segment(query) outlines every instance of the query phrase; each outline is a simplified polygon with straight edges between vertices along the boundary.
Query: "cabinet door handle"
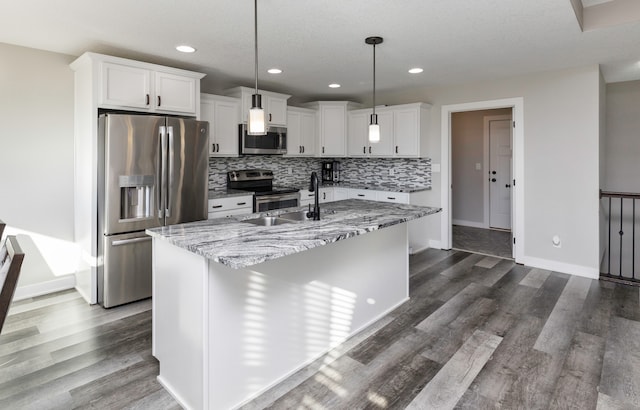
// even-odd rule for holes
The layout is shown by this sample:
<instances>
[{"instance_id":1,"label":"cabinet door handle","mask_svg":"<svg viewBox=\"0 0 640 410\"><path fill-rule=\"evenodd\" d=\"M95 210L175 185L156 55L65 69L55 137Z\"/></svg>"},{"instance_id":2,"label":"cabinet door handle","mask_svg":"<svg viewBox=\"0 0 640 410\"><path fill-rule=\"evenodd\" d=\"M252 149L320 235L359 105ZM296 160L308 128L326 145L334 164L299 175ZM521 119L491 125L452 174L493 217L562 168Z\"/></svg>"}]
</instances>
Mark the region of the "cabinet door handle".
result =
<instances>
[{"instance_id":1,"label":"cabinet door handle","mask_svg":"<svg viewBox=\"0 0 640 410\"><path fill-rule=\"evenodd\" d=\"M302 153L306 152L305 151L305 147L303 145L302 147Z\"/></svg>"},{"instance_id":2,"label":"cabinet door handle","mask_svg":"<svg viewBox=\"0 0 640 410\"><path fill-rule=\"evenodd\" d=\"M366 146L364 146L363 149L363 154L366 154Z\"/></svg>"},{"instance_id":3,"label":"cabinet door handle","mask_svg":"<svg viewBox=\"0 0 640 410\"><path fill-rule=\"evenodd\" d=\"M322 150L323 155L325 152L325 148L323 145Z\"/></svg>"},{"instance_id":4,"label":"cabinet door handle","mask_svg":"<svg viewBox=\"0 0 640 410\"><path fill-rule=\"evenodd\" d=\"M395 200L397 198L393 197L387 197L387 199L391 200Z\"/></svg>"},{"instance_id":5,"label":"cabinet door handle","mask_svg":"<svg viewBox=\"0 0 640 410\"><path fill-rule=\"evenodd\" d=\"M146 94L146 105L148 106L150 103L150 95L148 94Z\"/></svg>"},{"instance_id":6,"label":"cabinet door handle","mask_svg":"<svg viewBox=\"0 0 640 410\"><path fill-rule=\"evenodd\" d=\"M398 151L398 146L395 146L395 152L397 155Z\"/></svg>"},{"instance_id":7,"label":"cabinet door handle","mask_svg":"<svg viewBox=\"0 0 640 410\"><path fill-rule=\"evenodd\" d=\"M216 209L214 208L221 208L224 206L222 205L215 205L210 208Z\"/></svg>"},{"instance_id":8,"label":"cabinet door handle","mask_svg":"<svg viewBox=\"0 0 640 410\"><path fill-rule=\"evenodd\" d=\"M161 105L161 96L158 96L157 99L158 103L158 107L162 106Z\"/></svg>"},{"instance_id":9,"label":"cabinet door handle","mask_svg":"<svg viewBox=\"0 0 640 410\"><path fill-rule=\"evenodd\" d=\"M369 146L369 154L371 154L371 146Z\"/></svg>"},{"instance_id":10,"label":"cabinet door handle","mask_svg":"<svg viewBox=\"0 0 640 410\"><path fill-rule=\"evenodd\" d=\"M323 192L323 200L326 199L326 192Z\"/></svg>"},{"instance_id":11,"label":"cabinet door handle","mask_svg":"<svg viewBox=\"0 0 640 410\"><path fill-rule=\"evenodd\" d=\"M212 152L215 153L216 151L215 147L216 145L214 142L212 145Z\"/></svg>"},{"instance_id":12,"label":"cabinet door handle","mask_svg":"<svg viewBox=\"0 0 640 410\"><path fill-rule=\"evenodd\" d=\"M220 152L219 144L217 142L216 145L216 152Z\"/></svg>"},{"instance_id":13,"label":"cabinet door handle","mask_svg":"<svg viewBox=\"0 0 640 410\"><path fill-rule=\"evenodd\" d=\"M269 113L269 122L273 121L272 120L272 115L273 114Z\"/></svg>"},{"instance_id":14,"label":"cabinet door handle","mask_svg":"<svg viewBox=\"0 0 640 410\"><path fill-rule=\"evenodd\" d=\"M357 194L357 196L362 197L366 196L363 194Z\"/></svg>"},{"instance_id":15,"label":"cabinet door handle","mask_svg":"<svg viewBox=\"0 0 640 410\"><path fill-rule=\"evenodd\" d=\"M246 202L239 202L241 203L237 203L237 207L238 206L246 205Z\"/></svg>"}]
</instances>

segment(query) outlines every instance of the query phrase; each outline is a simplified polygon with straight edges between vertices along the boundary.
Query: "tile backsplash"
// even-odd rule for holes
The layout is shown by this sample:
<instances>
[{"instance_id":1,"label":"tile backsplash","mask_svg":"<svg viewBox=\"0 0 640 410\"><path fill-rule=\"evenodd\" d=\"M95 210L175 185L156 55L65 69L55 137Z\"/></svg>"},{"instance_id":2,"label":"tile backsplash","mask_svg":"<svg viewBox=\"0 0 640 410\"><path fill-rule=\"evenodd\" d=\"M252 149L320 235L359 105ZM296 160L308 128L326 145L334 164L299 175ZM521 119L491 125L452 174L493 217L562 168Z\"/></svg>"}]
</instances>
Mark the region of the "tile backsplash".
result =
<instances>
[{"instance_id":1,"label":"tile backsplash","mask_svg":"<svg viewBox=\"0 0 640 410\"><path fill-rule=\"evenodd\" d=\"M234 158L209 158L209 189L226 189L226 173L231 170L250 169L268 169L274 171L274 185L285 186L289 185L298 186L305 186L308 182L311 172L315 170L320 178L321 162L331 160L327 158L312 158L273 156L263 155L259 156L246 156ZM341 181L346 183L363 184L410 184L431 186L431 159L427 158L408 159L384 158L338 158L341 164Z\"/></svg>"}]
</instances>

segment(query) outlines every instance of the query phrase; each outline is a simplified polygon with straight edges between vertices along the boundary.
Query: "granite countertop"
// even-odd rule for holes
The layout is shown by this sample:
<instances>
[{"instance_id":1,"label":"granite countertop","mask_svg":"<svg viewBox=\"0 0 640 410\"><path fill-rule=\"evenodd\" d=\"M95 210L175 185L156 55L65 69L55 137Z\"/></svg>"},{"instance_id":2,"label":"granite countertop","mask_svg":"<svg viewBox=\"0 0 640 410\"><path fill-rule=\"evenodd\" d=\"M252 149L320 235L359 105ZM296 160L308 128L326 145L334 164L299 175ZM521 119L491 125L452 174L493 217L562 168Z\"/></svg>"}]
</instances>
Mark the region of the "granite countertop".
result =
<instances>
[{"instance_id":1,"label":"granite countertop","mask_svg":"<svg viewBox=\"0 0 640 410\"><path fill-rule=\"evenodd\" d=\"M401 192L408 193L431 190L431 186L420 185L407 183L390 183L368 184L361 183L339 182L337 183L326 183L322 184L322 187L336 187L341 188L364 189L392 192Z\"/></svg>"},{"instance_id":2,"label":"granite countertop","mask_svg":"<svg viewBox=\"0 0 640 410\"><path fill-rule=\"evenodd\" d=\"M228 189L224 188L218 190L216 189L208 191L208 199L216 199L229 197L242 196L251 196L255 193L251 191L238 190L234 189Z\"/></svg>"},{"instance_id":3,"label":"granite countertop","mask_svg":"<svg viewBox=\"0 0 640 410\"><path fill-rule=\"evenodd\" d=\"M303 207L276 210L264 213L225 218L221 218L149 229L146 232L153 237L166 240L177 246L233 268L242 268L258 264L265 261L282 257L408 221L439 212L440 208L350 199L323 204L321 208L321 221L294 222L275 226L259 226L241 221L267 215L275 215L307 208Z\"/></svg>"}]
</instances>

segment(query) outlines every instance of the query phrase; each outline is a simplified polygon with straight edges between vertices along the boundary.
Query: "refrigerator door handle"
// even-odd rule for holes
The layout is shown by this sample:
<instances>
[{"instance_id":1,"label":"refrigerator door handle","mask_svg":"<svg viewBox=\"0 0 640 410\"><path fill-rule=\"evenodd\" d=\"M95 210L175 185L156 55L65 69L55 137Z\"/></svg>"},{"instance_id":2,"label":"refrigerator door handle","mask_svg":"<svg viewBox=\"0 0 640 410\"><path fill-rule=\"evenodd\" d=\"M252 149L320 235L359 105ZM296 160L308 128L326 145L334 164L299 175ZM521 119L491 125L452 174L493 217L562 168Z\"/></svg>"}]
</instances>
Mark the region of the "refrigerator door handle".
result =
<instances>
[{"instance_id":1,"label":"refrigerator door handle","mask_svg":"<svg viewBox=\"0 0 640 410\"><path fill-rule=\"evenodd\" d=\"M118 246L147 241L149 241L152 239L149 235L148 237L136 238L131 239L117 240L112 242L112 246Z\"/></svg>"},{"instance_id":2,"label":"refrigerator door handle","mask_svg":"<svg viewBox=\"0 0 640 410\"><path fill-rule=\"evenodd\" d=\"M169 140L168 143L168 175L168 184L166 192L166 210L165 214L167 218L171 217L172 200L171 199L173 190L174 178L174 135L172 126L168 126L167 131Z\"/></svg>"},{"instance_id":3,"label":"refrigerator door handle","mask_svg":"<svg viewBox=\"0 0 640 410\"><path fill-rule=\"evenodd\" d=\"M166 167L167 159L166 126L159 126L161 150L160 167L159 187L158 191L159 195L158 212L158 218L162 220L165 216L164 212L166 201L166 189L165 185L166 181Z\"/></svg>"}]
</instances>

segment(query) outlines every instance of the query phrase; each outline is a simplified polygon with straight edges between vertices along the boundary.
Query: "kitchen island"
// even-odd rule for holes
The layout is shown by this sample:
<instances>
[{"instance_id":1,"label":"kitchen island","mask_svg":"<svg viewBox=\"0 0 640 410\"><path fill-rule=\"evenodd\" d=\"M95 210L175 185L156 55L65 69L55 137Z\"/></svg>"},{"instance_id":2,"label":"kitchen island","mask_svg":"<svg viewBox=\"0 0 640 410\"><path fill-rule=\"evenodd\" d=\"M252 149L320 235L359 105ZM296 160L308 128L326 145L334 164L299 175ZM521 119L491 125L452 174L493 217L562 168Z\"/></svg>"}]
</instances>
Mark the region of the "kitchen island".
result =
<instances>
[{"instance_id":1,"label":"kitchen island","mask_svg":"<svg viewBox=\"0 0 640 410\"><path fill-rule=\"evenodd\" d=\"M256 218L266 214L210 220L147 230L153 239L153 353L160 363L159 382L186 408L226 409L236 407L256 396L391 311L408 299L408 247L407 222L440 211L435 208L357 200L345 200L322 205L321 221L291 222L269 226L256 225ZM289 214L290 210L271 211L268 215Z\"/></svg>"}]
</instances>

